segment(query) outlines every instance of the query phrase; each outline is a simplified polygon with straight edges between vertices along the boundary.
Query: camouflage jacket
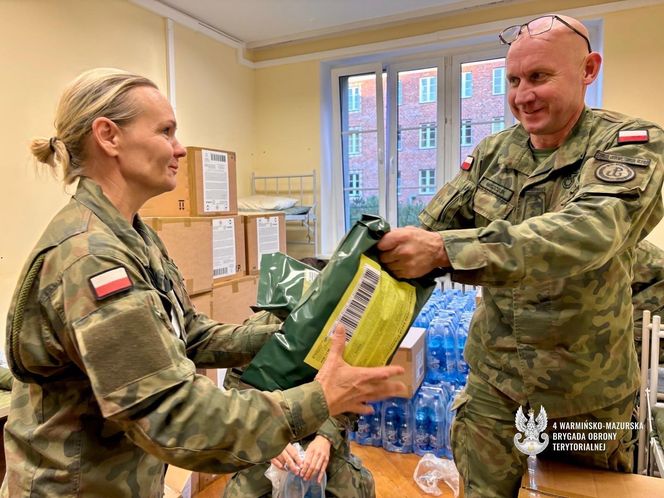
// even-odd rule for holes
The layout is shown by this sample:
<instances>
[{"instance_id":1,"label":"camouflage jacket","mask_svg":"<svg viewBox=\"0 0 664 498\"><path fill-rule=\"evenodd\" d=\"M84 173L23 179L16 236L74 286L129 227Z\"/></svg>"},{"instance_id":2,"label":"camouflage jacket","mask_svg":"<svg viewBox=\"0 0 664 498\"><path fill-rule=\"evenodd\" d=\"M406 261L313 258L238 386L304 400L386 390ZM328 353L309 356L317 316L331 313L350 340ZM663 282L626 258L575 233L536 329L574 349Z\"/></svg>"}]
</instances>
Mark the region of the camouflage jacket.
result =
<instances>
[{"instance_id":1,"label":"camouflage jacket","mask_svg":"<svg viewBox=\"0 0 664 498\"><path fill-rule=\"evenodd\" d=\"M441 234L453 268L452 278L461 282L483 286L483 298L473 318L464 356L473 371L519 404L543 405L551 418L585 413L608 405L633 393L638 386L638 367L633 341L632 308L630 289L634 247L663 217L661 193L663 175L664 133L659 126L609 111L585 109L565 143L538 166L530 150L527 133L520 124L484 139L462 165L462 170L454 180L443 187L420 215L422 225ZM618 143L619 130L644 130L650 137L642 143Z\"/></svg>"},{"instance_id":2,"label":"camouflage jacket","mask_svg":"<svg viewBox=\"0 0 664 498\"><path fill-rule=\"evenodd\" d=\"M156 234L135 217L134 226L125 221L93 181L81 179L75 196L52 221L29 258L20 278L8 315L7 348L10 367L16 378L5 433L7 472L1 496L106 497L162 497L164 461L184 468L214 473L231 472L276 456L289 443L317 430L329 415L321 386L315 382L282 392L221 391L208 378L195 374L195 364L202 367L221 367L246 364L275 329L275 325L221 325L196 312L184 289L181 276ZM119 273L129 279L105 278Z\"/></svg>"},{"instance_id":3,"label":"camouflage jacket","mask_svg":"<svg viewBox=\"0 0 664 498\"><path fill-rule=\"evenodd\" d=\"M634 333L638 348L642 335L642 314L645 309L663 318L664 304L664 250L645 240L636 245L635 260L633 267L632 296L632 300L634 307ZM660 346L660 359L664 362L664 356L662 352L664 344Z\"/></svg>"}]
</instances>

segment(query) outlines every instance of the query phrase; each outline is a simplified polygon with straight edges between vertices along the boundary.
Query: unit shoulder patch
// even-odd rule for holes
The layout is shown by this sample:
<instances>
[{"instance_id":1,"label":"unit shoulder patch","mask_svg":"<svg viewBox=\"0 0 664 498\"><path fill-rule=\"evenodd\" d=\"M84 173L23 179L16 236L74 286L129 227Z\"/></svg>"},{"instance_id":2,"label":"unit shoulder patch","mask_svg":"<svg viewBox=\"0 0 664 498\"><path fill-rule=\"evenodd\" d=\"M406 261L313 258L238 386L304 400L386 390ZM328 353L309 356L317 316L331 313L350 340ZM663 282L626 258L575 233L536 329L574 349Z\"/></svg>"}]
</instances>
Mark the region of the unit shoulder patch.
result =
<instances>
[{"instance_id":1,"label":"unit shoulder patch","mask_svg":"<svg viewBox=\"0 0 664 498\"><path fill-rule=\"evenodd\" d=\"M597 151L594 156L595 159L602 161L614 162L632 165L636 166L645 167L650 166L651 160L646 158L632 157L628 157L620 155L607 153L601 151Z\"/></svg>"},{"instance_id":2,"label":"unit shoulder patch","mask_svg":"<svg viewBox=\"0 0 664 498\"><path fill-rule=\"evenodd\" d=\"M475 159L474 157L469 155L465 159L462 163L461 165L461 169L465 171L470 171L472 167L473 163Z\"/></svg>"},{"instance_id":3,"label":"unit shoulder patch","mask_svg":"<svg viewBox=\"0 0 664 498\"><path fill-rule=\"evenodd\" d=\"M649 142L649 131L646 129L642 129L640 130L622 130L618 131L618 136L617 140L618 144L641 143L645 143Z\"/></svg>"},{"instance_id":4,"label":"unit shoulder patch","mask_svg":"<svg viewBox=\"0 0 664 498\"><path fill-rule=\"evenodd\" d=\"M101 300L133 287L133 284L126 270L122 265L118 267L104 271L89 278L89 282L96 299Z\"/></svg>"},{"instance_id":5,"label":"unit shoulder patch","mask_svg":"<svg viewBox=\"0 0 664 498\"><path fill-rule=\"evenodd\" d=\"M635 171L630 167L622 163L614 162L599 165L595 172L597 178L603 181L611 183L623 183L632 180L635 176Z\"/></svg>"}]
</instances>

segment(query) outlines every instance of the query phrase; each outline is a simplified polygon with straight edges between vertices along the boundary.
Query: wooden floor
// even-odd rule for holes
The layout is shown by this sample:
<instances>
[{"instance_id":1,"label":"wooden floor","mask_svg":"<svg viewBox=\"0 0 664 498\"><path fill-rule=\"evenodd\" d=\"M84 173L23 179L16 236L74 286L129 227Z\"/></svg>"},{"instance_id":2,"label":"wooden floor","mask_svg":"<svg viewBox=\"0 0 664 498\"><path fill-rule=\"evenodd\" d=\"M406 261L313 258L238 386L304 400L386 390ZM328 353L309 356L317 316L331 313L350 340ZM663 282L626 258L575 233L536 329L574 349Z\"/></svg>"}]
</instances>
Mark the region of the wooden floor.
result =
<instances>
[{"instance_id":1,"label":"wooden floor","mask_svg":"<svg viewBox=\"0 0 664 498\"><path fill-rule=\"evenodd\" d=\"M403 454L391 453L379 448L362 446L351 442L352 452L362 460L364 465L372 472L376 485L376 498L404 498L431 497L420 490L413 479L413 473L420 457L414 454ZM222 496L227 477L225 476L213 483L197 495L197 498L218 498ZM442 498L453 498L453 492L441 482Z\"/></svg>"}]
</instances>

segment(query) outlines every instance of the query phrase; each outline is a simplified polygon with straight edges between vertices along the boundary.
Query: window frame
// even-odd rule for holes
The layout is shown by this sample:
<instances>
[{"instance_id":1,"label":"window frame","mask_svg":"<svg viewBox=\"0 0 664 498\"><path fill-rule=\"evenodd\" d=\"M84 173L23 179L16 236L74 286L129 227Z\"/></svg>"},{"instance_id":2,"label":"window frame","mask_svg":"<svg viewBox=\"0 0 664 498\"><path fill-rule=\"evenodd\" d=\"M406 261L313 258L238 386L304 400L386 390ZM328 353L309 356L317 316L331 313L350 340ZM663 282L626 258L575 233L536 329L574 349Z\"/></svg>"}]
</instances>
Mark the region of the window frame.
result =
<instances>
[{"instance_id":1,"label":"window frame","mask_svg":"<svg viewBox=\"0 0 664 498\"><path fill-rule=\"evenodd\" d=\"M427 76L419 79L419 104L432 103L436 103L438 99L437 98L438 93L437 88L438 76ZM424 95L423 86L426 86L426 95ZM427 81L426 85L422 84Z\"/></svg>"},{"instance_id":2,"label":"window frame","mask_svg":"<svg viewBox=\"0 0 664 498\"><path fill-rule=\"evenodd\" d=\"M500 67L492 69L492 95L504 95L506 91L505 66ZM499 70L503 75L499 78L495 77ZM497 80L500 86L497 92L496 85Z\"/></svg>"},{"instance_id":3,"label":"window frame","mask_svg":"<svg viewBox=\"0 0 664 498\"><path fill-rule=\"evenodd\" d=\"M473 95L473 73L469 71L461 73L461 83L460 98L462 99L471 98Z\"/></svg>"},{"instance_id":4,"label":"window frame","mask_svg":"<svg viewBox=\"0 0 664 498\"><path fill-rule=\"evenodd\" d=\"M436 192L436 168L427 168L418 170L418 191L419 195L434 195Z\"/></svg>"}]
</instances>

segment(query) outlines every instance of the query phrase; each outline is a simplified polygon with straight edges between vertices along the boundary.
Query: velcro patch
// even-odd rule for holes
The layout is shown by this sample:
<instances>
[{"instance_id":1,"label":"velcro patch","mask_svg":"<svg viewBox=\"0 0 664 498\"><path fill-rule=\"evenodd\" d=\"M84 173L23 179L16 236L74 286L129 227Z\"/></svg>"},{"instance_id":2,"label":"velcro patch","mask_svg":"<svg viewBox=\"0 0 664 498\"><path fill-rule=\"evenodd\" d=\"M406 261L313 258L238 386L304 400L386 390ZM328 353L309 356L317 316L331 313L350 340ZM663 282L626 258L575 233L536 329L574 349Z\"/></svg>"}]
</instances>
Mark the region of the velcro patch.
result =
<instances>
[{"instance_id":1,"label":"velcro patch","mask_svg":"<svg viewBox=\"0 0 664 498\"><path fill-rule=\"evenodd\" d=\"M648 167L652 160L646 158L630 157L598 151L597 151L594 156L595 159L603 161L614 162L618 162L620 163L643 167Z\"/></svg>"},{"instance_id":2,"label":"velcro patch","mask_svg":"<svg viewBox=\"0 0 664 498\"><path fill-rule=\"evenodd\" d=\"M496 182L488 178L484 177L479 181L479 186L485 190L502 199L506 202L509 202L512 197L514 193L513 190L503 186Z\"/></svg>"},{"instance_id":3,"label":"velcro patch","mask_svg":"<svg viewBox=\"0 0 664 498\"><path fill-rule=\"evenodd\" d=\"M632 180L635 176L634 170L630 167L621 163L607 163L601 165L596 169L595 174L598 179L610 183L623 183Z\"/></svg>"},{"instance_id":4,"label":"velcro patch","mask_svg":"<svg viewBox=\"0 0 664 498\"><path fill-rule=\"evenodd\" d=\"M647 143L649 140L649 134L648 130L644 129L642 130L620 130L618 133L618 144L637 143Z\"/></svg>"},{"instance_id":5,"label":"velcro patch","mask_svg":"<svg viewBox=\"0 0 664 498\"><path fill-rule=\"evenodd\" d=\"M462 163L461 165L461 169L465 171L469 171L472 167L475 157L468 155Z\"/></svg>"},{"instance_id":6,"label":"velcro patch","mask_svg":"<svg viewBox=\"0 0 664 498\"><path fill-rule=\"evenodd\" d=\"M133 287L133 284L125 268L121 266L108 270L107 270L89 278L90 285L97 300L101 300L105 298L118 293L124 291Z\"/></svg>"}]
</instances>

